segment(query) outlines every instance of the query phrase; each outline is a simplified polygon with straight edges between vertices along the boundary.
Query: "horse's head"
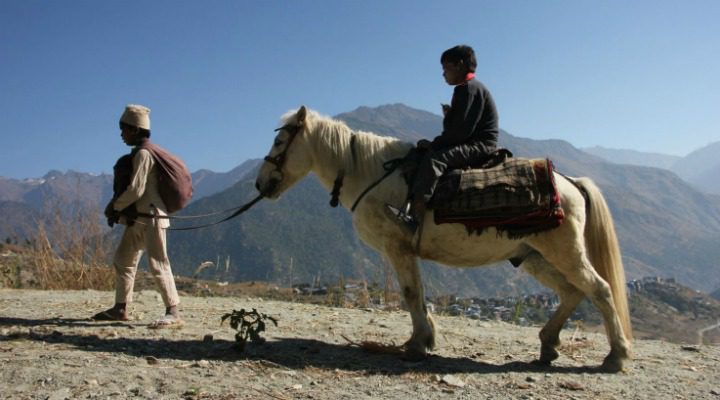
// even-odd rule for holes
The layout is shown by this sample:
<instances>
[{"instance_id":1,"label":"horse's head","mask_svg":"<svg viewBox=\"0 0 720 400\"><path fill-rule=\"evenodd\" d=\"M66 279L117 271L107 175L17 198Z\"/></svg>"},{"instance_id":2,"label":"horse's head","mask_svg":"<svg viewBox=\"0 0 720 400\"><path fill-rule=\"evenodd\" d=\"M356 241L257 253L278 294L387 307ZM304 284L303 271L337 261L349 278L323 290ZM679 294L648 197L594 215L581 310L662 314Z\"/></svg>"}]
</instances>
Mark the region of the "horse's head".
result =
<instances>
[{"instance_id":1,"label":"horse's head","mask_svg":"<svg viewBox=\"0 0 720 400\"><path fill-rule=\"evenodd\" d=\"M312 165L312 160L307 140L308 120L307 122L308 111L303 105L298 111L285 117L283 125L277 129L278 133L271 149L259 171L256 181L256 187L265 197L276 198L308 173Z\"/></svg>"}]
</instances>

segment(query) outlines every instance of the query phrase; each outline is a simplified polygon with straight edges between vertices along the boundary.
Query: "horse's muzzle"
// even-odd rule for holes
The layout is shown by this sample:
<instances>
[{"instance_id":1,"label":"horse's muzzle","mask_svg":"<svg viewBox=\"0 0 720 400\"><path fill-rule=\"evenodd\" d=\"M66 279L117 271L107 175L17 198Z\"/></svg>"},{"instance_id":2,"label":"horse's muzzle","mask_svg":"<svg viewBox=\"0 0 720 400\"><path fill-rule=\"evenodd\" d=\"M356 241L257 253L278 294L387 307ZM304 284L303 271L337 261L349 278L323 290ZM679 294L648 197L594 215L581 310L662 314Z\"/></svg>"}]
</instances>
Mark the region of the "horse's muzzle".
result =
<instances>
[{"instance_id":1,"label":"horse's muzzle","mask_svg":"<svg viewBox=\"0 0 720 400\"><path fill-rule=\"evenodd\" d=\"M272 198L276 197L274 195L275 191L276 193L277 188L280 183L279 179L272 178L267 181L267 183L264 188L258 180L255 185L256 189L265 197Z\"/></svg>"}]
</instances>

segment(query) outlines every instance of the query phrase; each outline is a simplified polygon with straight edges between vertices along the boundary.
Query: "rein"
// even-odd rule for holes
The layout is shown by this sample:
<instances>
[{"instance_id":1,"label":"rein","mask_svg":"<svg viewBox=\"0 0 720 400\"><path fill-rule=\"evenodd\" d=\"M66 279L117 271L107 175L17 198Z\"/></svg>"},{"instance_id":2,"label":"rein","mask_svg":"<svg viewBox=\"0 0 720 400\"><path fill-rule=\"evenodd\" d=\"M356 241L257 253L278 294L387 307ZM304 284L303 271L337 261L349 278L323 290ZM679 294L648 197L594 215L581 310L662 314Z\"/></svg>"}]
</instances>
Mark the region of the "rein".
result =
<instances>
[{"instance_id":1,"label":"rein","mask_svg":"<svg viewBox=\"0 0 720 400\"><path fill-rule=\"evenodd\" d=\"M368 193L394 172L405 161L406 157L403 157L392 159L383 163L383 167L387 172L377 180L367 187L358 197L353 204L351 208L351 212L354 212L360 202L365 196Z\"/></svg>"}]
</instances>

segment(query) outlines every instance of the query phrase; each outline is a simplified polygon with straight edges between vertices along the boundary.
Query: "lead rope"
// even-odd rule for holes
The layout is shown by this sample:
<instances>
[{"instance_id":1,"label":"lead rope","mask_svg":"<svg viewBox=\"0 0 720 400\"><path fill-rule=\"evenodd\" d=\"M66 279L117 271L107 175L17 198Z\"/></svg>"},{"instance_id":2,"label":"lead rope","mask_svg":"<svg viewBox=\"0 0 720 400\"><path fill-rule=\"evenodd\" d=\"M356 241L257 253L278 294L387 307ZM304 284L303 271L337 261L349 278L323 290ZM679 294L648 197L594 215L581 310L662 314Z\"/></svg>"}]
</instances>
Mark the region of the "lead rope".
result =
<instances>
[{"instance_id":1,"label":"lead rope","mask_svg":"<svg viewBox=\"0 0 720 400\"><path fill-rule=\"evenodd\" d=\"M134 215L137 217L141 217L159 219L182 220L196 219L201 218L205 218L223 214L233 211L238 210L244 206L238 206L234 207L220 211L203 214L189 215L185 216L185 215L176 216L178 215L161 215L153 213L148 213L138 212ZM149 206L154 207L154 205L152 204Z\"/></svg>"},{"instance_id":2,"label":"lead rope","mask_svg":"<svg viewBox=\"0 0 720 400\"><path fill-rule=\"evenodd\" d=\"M213 226L229 220L234 218L248 210L257 202L264 198L264 194L261 193L256 197L249 202L244 205L240 207L231 215L221 220L206 224L196 226L176 228L164 228L165 230L178 231L182 231L193 230ZM162 216L154 214L138 213L138 216L155 219L164 218L168 216ZM143 225L147 225L147 224L137 220L135 220L132 222ZM209 215L214 215L212 214L206 214Z\"/></svg>"},{"instance_id":3,"label":"lead rope","mask_svg":"<svg viewBox=\"0 0 720 400\"><path fill-rule=\"evenodd\" d=\"M167 230L180 231L193 230L208 227L219 224L223 222L227 221L236 217L248 210L255 204L263 198L264 198L264 194L260 193L260 194L250 201L241 207L231 215L225 218L218 221L202 225L189 227L175 228L166 228Z\"/></svg>"}]
</instances>

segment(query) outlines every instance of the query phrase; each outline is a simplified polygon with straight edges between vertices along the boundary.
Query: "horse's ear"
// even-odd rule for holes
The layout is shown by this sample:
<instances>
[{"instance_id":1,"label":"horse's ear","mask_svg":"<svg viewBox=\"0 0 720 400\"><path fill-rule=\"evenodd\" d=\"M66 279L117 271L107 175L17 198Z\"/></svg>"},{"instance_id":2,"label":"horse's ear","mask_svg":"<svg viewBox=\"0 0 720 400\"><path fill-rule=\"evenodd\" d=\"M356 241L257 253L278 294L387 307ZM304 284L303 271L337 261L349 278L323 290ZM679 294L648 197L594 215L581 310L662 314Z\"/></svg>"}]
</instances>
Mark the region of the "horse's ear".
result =
<instances>
[{"instance_id":1,"label":"horse's ear","mask_svg":"<svg viewBox=\"0 0 720 400\"><path fill-rule=\"evenodd\" d=\"M304 124L307 114L307 110L305 106L301 106L297 113L297 116L296 116L298 124Z\"/></svg>"}]
</instances>

